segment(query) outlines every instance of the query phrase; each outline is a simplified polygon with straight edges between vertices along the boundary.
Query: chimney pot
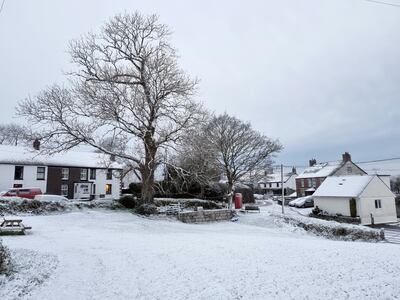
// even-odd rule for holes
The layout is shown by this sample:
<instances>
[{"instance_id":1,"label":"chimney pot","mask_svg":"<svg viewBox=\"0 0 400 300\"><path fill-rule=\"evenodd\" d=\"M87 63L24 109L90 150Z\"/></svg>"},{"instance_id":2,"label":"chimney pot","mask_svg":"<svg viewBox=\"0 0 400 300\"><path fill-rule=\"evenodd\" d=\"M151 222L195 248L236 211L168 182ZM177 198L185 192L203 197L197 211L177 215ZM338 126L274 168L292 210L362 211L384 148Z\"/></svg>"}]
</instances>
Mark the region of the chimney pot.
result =
<instances>
[{"instance_id":1,"label":"chimney pot","mask_svg":"<svg viewBox=\"0 0 400 300\"><path fill-rule=\"evenodd\" d=\"M317 162L316 163L316 159L313 159L309 160L309 165L310 167L314 166Z\"/></svg>"},{"instance_id":2,"label":"chimney pot","mask_svg":"<svg viewBox=\"0 0 400 300\"><path fill-rule=\"evenodd\" d=\"M40 150L40 140L37 138L36 138L33 143L33 148L38 151Z\"/></svg>"},{"instance_id":3,"label":"chimney pot","mask_svg":"<svg viewBox=\"0 0 400 300\"><path fill-rule=\"evenodd\" d=\"M342 159L344 162L351 161L351 156L348 152L344 152L346 153L342 154Z\"/></svg>"}]
</instances>

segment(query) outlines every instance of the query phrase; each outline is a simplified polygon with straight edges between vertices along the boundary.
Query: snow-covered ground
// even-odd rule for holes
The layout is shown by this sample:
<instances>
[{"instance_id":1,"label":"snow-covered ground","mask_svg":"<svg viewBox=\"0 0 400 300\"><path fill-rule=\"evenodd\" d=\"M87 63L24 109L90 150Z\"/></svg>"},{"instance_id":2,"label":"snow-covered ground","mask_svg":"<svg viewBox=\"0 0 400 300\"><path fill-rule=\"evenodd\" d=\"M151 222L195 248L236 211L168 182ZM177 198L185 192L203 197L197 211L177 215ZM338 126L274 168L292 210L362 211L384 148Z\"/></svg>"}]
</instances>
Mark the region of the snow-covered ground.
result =
<instances>
[{"instance_id":1,"label":"snow-covered ground","mask_svg":"<svg viewBox=\"0 0 400 300\"><path fill-rule=\"evenodd\" d=\"M204 224L186 224L170 219L146 219L124 211L84 210L83 211L47 216L26 216L23 221L34 228L27 236L3 237L3 243L11 249L16 258L19 271L10 282L0 281L0 299L310 299L392 299L398 297L400 289L400 267L399 246L385 243L345 242L328 240L309 235L302 231L294 231L288 227L279 227L263 213L248 214L240 217L238 222L227 222ZM278 206L270 206L269 210L278 210Z\"/></svg>"}]
</instances>

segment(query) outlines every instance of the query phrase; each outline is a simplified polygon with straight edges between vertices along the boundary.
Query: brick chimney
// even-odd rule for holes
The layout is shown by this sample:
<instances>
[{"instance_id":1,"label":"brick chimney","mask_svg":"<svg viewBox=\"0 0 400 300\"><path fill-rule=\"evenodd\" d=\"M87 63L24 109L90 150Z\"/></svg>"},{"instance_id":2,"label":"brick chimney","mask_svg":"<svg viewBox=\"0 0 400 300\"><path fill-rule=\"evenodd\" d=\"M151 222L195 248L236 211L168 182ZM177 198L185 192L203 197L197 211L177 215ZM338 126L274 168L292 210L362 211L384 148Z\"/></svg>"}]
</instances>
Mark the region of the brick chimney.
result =
<instances>
[{"instance_id":1,"label":"brick chimney","mask_svg":"<svg viewBox=\"0 0 400 300\"><path fill-rule=\"evenodd\" d=\"M311 167L317 164L317 163L316 159L312 159L310 160L309 161L309 166Z\"/></svg>"},{"instance_id":2,"label":"brick chimney","mask_svg":"<svg viewBox=\"0 0 400 300\"><path fill-rule=\"evenodd\" d=\"M348 152L344 152L346 153L342 154L342 158L343 162L346 162L351 161L351 156Z\"/></svg>"},{"instance_id":3,"label":"brick chimney","mask_svg":"<svg viewBox=\"0 0 400 300\"><path fill-rule=\"evenodd\" d=\"M33 143L33 148L38 151L40 150L40 140L37 138L36 138Z\"/></svg>"},{"instance_id":4,"label":"brick chimney","mask_svg":"<svg viewBox=\"0 0 400 300\"><path fill-rule=\"evenodd\" d=\"M297 174L297 172L296 167L292 167L292 174Z\"/></svg>"}]
</instances>

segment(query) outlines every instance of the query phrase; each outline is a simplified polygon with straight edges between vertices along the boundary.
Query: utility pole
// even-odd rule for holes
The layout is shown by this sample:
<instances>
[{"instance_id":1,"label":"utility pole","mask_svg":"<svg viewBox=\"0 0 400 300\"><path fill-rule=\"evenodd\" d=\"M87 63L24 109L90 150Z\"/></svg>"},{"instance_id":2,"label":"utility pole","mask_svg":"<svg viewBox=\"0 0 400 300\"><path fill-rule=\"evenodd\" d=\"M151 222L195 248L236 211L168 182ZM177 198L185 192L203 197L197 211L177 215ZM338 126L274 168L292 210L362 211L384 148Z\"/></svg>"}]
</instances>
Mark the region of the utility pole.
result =
<instances>
[{"instance_id":1,"label":"utility pole","mask_svg":"<svg viewBox=\"0 0 400 300\"><path fill-rule=\"evenodd\" d=\"M285 196L284 198L284 188L283 173L283 164L281 164L281 180L282 196L282 214L284 214Z\"/></svg>"}]
</instances>

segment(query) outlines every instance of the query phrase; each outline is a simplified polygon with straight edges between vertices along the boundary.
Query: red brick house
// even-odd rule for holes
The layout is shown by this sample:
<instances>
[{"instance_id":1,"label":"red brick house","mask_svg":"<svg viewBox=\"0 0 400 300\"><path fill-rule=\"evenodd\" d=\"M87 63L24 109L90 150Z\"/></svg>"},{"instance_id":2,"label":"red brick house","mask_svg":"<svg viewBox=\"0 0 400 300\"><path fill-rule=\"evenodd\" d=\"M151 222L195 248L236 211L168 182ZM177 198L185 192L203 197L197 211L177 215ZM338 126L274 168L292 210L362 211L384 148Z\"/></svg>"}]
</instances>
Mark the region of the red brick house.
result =
<instances>
[{"instance_id":1,"label":"red brick house","mask_svg":"<svg viewBox=\"0 0 400 300\"><path fill-rule=\"evenodd\" d=\"M297 196L300 197L308 195L312 195L315 191L328 176L360 175L366 175L367 173L351 161L351 155L346 151L342 156L342 160L330 162L318 163L315 159L309 160L309 167L304 170L296 179L296 188Z\"/></svg>"}]
</instances>

